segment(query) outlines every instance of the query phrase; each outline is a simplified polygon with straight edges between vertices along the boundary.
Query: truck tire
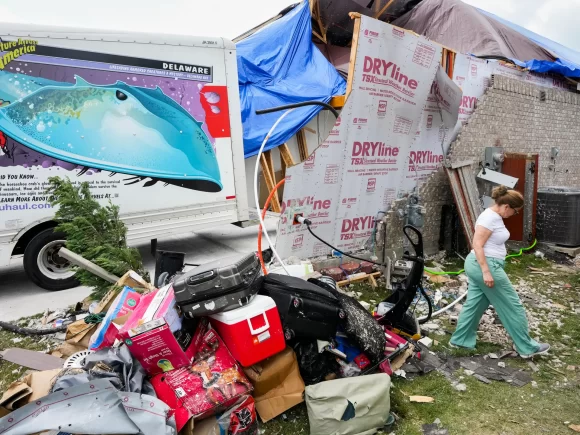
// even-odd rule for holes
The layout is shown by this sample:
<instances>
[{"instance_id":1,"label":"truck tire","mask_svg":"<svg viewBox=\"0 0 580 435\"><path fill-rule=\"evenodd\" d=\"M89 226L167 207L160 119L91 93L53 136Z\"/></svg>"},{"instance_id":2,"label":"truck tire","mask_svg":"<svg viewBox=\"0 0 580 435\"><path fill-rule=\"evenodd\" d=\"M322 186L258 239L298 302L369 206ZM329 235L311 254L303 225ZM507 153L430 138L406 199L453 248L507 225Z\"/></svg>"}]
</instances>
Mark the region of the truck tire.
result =
<instances>
[{"instance_id":1,"label":"truck tire","mask_svg":"<svg viewBox=\"0 0 580 435\"><path fill-rule=\"evenodd\" d=\"M66 238L64 233L60 232L54 232L53 229L48 229L41 232L31 240L25 250L23 262L26 274L32 282L40 287L50 291L56 291L68 289L78 286L80 283L74 276L75 272L70 269L70 263L66 260L58 256L57 252L60 247L64 246Z\"/></svg>"}]
</instances>

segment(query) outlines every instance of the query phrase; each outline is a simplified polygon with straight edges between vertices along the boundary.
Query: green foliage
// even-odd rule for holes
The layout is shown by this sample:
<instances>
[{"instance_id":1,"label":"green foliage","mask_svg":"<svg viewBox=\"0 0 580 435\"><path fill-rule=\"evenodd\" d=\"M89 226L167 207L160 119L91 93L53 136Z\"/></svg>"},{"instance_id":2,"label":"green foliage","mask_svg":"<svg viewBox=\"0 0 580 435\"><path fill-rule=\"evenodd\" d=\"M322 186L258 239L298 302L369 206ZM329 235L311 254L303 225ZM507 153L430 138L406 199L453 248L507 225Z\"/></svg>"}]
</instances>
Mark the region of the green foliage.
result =
<instances>
[{"instance_id":1,"label":"green foliage","mask_svg":"<svg viewBox=\"0 0 580 435\"><path fill-rule=\"evenodd\" d=\"M47 192L51 197L51 206L58 207L55 216L59 224L55 231L63 231L67 237L66 245L68 249L103 268L110 273L120 277L129 270L133 270L139 274L145 279L149 281L149 274L144 268L140 254L136 249L128 248L126 240L127 229L119 216L119 207L110 203L105 206L100 205L91 195L88 183L75 184L68 179L63 179L59 177L50 177ZM93 288L92 299L100 300L111 286L108 282L83 269L77 268L76 276L83 285Z\"/></svg>"}]
</instances>

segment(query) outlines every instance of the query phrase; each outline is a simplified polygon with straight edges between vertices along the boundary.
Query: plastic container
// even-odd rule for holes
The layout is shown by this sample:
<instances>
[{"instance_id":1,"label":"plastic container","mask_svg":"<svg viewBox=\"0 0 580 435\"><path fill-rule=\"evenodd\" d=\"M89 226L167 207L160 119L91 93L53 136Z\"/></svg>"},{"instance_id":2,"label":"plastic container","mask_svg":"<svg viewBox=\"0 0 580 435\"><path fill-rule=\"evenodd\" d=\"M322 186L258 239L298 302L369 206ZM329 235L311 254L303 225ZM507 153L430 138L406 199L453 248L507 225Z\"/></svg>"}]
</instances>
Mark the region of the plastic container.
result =
<instances>
[{"instance_id":1,"label":"plastic container","mask_svg":"<svg viewBox=\"0 0 580 435\"><path fill-rule=\"evenodd\" d=\"M257 294L252 301L246 306L233 310L216 314L209 316L212 327L216 329L235 359L244 367L249 367L284 350L285 342L282 325L275 302L272 298Z\"/></svg>"}]
</instances>

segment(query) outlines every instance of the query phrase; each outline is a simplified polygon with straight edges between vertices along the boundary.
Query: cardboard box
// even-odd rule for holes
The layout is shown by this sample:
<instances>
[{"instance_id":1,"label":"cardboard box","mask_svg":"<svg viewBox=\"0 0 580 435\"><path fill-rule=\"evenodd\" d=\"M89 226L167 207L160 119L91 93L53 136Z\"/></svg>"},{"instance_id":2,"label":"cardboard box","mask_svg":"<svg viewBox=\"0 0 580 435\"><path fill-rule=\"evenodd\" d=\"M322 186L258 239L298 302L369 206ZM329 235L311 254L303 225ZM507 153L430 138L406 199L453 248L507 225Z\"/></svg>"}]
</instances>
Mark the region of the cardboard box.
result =
<instances>
[{"instance_id":1,"label":"cardboard box","mask_svg":"<svg viewBox=\"0 0 580 435\"><path fill-rule=\"evenodd\" d=\"M175 296L171 286L167 286L161 289L143 296L141 301L120 330L119 338L124 341L133 356L138 360L149 375L153 375L173 370L190 365L201 342L206 326L195 327L196 322L187 321L184 323L175 306Z\"/></svg>"},{"instance_id":2,"label":"cardboard box","mask_svg":"<svg viewBox=\"0 0 580 435\"><path fill-rule=\"evenodd\" d=\"M20 380L12 383L8 388L0 400L0 406L9 411L17 409L27 404L35 401L50 394L50 390L54 380L61 370L60 369L33 372L27 375Z\"/></svg>"},{"instance_id":3,"label":"cardboard box","mask_svg":"<svg viewBox=\"0 0 580 435\"><path fill-rule=\"evenodd\" d=\"M155 290L154 286L146 281L138 274L134 271L130 270L123 275L117 282L115 285L119 287L127 286L137 290L140 289L144 290L148 292Z\"/></svg>"},{"instance_id":4,"label":"cardboard box","mask_svg":"<svg viewBox=\"0 0 580 435\"><path fill-rule=\"evenodd\" d=\"M303 402L304 398L305 385L300 375L297 359L293 350L288 346L284 351L254 366L244 369L254 388L254 397L257 411L263 422L267 422L291 408Z\"/></svg>"}]
</instances>

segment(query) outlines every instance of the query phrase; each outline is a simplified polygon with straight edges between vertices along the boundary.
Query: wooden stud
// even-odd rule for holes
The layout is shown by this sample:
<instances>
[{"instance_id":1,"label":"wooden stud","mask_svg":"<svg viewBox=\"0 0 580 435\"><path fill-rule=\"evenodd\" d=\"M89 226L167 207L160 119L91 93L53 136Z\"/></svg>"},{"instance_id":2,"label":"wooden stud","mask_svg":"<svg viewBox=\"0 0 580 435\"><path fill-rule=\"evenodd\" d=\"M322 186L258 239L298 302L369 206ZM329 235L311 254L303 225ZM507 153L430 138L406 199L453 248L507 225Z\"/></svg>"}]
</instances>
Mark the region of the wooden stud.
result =
<instances>
[{"instance_id":1,"label":"wooden stud","mask_svg":"<svg viewBox=\"0 0 580 435\"><path fill-rule=\"evenodd\" d=\"M346 96L344 95L339 95L341 96L336 96L332 97L329 103L332 107L336 108L340 108L344 107Z\"/></svg>"},{"instance_id":2,"label":"wooden stud","mask_svg":"<svg viewBox=\"0 0 580 435\"><path fill-rule=\"evenodd\" d=\"M280 146L279 145L279 150L281 158L281 161L283 161L287 168L295 165L296 164L290 151L288 145L285 143Z\"/></svg>"},{"instance_id":3,"label":"wooden stud","mask_svg":"<svg viewBox=\"0 0 580 435\"><path fill-rule=\"evenodd\" d=\"M261 155L261 159L260 163L262 170L263 175L268 189L268 193L272 191L276 187L274 167L272 158L271 151L266 151ZM272 199L271 203L272 211L279 214L281 210L278 195L279 194L275 193Z\"/></svg>"},{"instance_id":4,"label":"wooden stud","mask_svg":"<svg viewBox=\"0 0 580 435\"><path fill-rule=\"evenodd\" d=\"M385 6L377 13L375 14L373 18L376 19L378 19L382 14L386 12L386 11L391 5L394 1L395 0L389 0Z\"/></svg>"},{"instance_id":5,"label":"wooden stud","mask_svg":"<svg viewBox=\"0 0 580 435\"><path fill-rule=\"evenodd\" d=\"M317 134L317 131L311 128L307 127L303 127L303 129L313 134Z\"/></svg>"},{"instance_id":6,"label":"wooden stud","mask_svg":"<svg viewBox=\"0 0 580 435\"><path fill-rule=\"evenodd\" d=\"M374 276L371 273L368 278L369 283L372 288L377 288L378 286L378 285Z\"/></svg>"},{"instance_id":7,"label":"wooden stud","mask_svg":"<svg viewBox=\"0 0 580 435\"><path fill-rule=\"evenodd\" d=\"M300 158L301 162L305 161L309 156L308 147L307 145L305 133L303 129L299 130L296 136L298 144L299 154L300 152Z\"/></svg>"},{"instance_id":8,"label":"wooden stud","mask_svg":"<svg viewBox=\"0 0 580 435\"><path fill-rule=\"evenodd\" d=\"M358 39L360 31L361 15L357 13L350 13L349 16L356 21L354 23L353 37L351 43L351 50L349 62L349 66L347 82L347 87L345 99L347 99L350 94L352 90L353 83L354 77L354 70L356 62L358 46Z\"/></svg>"}]
</instances>

